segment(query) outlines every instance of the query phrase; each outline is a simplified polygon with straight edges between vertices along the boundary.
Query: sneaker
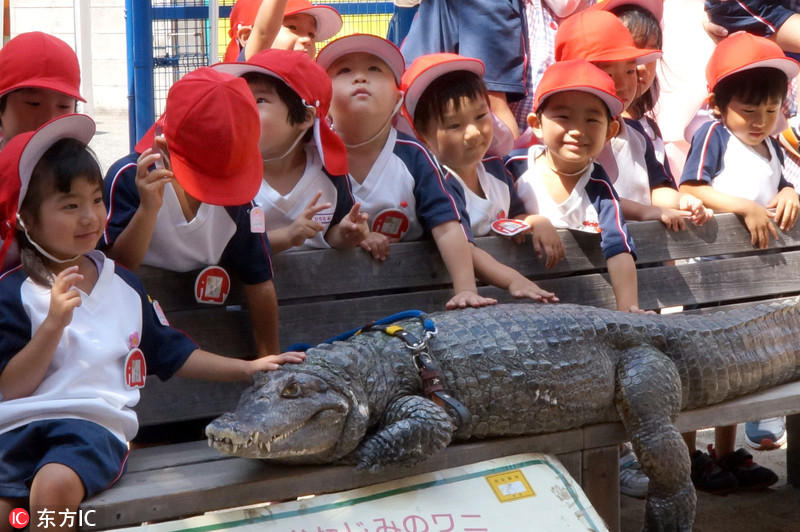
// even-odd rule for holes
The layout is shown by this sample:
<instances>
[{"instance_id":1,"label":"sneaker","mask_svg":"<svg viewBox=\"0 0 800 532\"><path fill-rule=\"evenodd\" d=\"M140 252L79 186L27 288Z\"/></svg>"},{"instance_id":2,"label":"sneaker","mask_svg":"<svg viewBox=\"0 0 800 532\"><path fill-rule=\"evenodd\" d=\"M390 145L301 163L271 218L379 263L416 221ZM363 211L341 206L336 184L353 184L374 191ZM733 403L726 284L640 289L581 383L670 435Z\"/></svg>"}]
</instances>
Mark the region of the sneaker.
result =
<instances>
[{"instance_id":1,"label":"sneaker","mask_svg":"<svg viewBox=\"0 0 800 532\"><path fill-rule=\"evenodd\" d=\"M642 499L646 497L648 491L649 479L641 468L641 465L632 449L626 445L626 449L622 453L619 460L620 474L620 491L624 494L633 497Z\"/></svg>"},{"instance_id":2,"label":"sneaker","mask_svg":"<svg viewBox=\"0 0 800 532\"><path fill-rule=\"evenodd\" d=\"M748 446L757 450L773 450L779 448L786 440L785 421L785 417L776 417L757 421L750 421L745 424L745 441Z\"/></svg>"},{"instance_id":3,"label":"sneaker","mask_svg":"<svg viewBox=\"0 0 800 532\"><path fill-rule=\"evenodd\" d=\"M739 489L750 490L760 490L772 485L778 481L778 476L771 470L755 463L752 458L752 455L743 448L741 448L736 451L720 458L717 463L723 470L728 471L736 477Z\"/></svg>"},{"instance_id":4,"label":"sneaker","mask_svg":"<svg viewBox=\"0 0 800 532\"><path fill-rule=\"evenodd\" d=\"M738 481L734 474L729 471L724 470L716 463L714 450L712 445L708 445L709 453L697 450L691 455L691 479L696 489L720 495L725 495L736 490L738 486Z\"/></svg>"}]
</instances>

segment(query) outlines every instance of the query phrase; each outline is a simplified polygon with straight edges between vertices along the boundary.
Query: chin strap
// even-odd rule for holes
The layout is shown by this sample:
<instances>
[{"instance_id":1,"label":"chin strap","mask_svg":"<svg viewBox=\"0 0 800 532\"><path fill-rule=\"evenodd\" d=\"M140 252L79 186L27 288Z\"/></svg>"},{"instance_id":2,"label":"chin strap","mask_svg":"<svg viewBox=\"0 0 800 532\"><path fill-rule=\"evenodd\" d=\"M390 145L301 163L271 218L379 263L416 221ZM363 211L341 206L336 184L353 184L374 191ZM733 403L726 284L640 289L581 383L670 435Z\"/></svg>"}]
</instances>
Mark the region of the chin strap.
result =
<instances>
[{"instance_id":1,"label":"chin strap","mask_svg":"<svg viewBox=\"0 0 800 532\"><path fill-rule=\"evenodd\" d=\"M356 148L361 147L370 143L380 136L386 129L391 124L394 117L400 109L402 105L404 100L404 96L402 96L395 105L393 110L387 119L383 124L381 128L372 136L368 139L359 143L351 144L343 143L347 149L352 149Z\"/></svg>"},{"instance_id":2,"label":"chin strap","mask_svg":"<svg viewBox=\"0 0 800 532\"><path fill-rule=\"evenodd\" d=\"M17 215L17 222L21 228L22 228L26 238L35 249L41 254L48 259L56 263L62 264L71 262L77 260L82 255L77 255L71 258L67 259L59 259L54 256L45 250L36 242L32 238L29 234L27 229L18 213Z\"/></svg>"}]
</instances>

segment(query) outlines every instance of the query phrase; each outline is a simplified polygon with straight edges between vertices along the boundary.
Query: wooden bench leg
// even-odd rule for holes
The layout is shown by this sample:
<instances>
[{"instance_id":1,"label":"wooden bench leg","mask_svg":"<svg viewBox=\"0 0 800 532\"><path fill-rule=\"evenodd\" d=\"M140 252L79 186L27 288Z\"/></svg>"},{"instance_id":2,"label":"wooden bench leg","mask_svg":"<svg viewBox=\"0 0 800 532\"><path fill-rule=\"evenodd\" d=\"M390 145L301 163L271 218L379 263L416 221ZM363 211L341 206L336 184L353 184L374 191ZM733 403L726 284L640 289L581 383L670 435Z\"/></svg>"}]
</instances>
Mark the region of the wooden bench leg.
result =
<instances>
[{"instance_id":1,"label":"wooden bench leg","mask_svg":"<svg viewBox=\"0 0 800 532\"><path fill-rule=\"evenodd\" d=\"M604 520L612 532L617 532L621 529L620 512L619 467L619 450L618 445L596 448L582 451L582 486L584 491L595 509Z\"/></svg>"},{"instance_id":2,"label":"wooden bench leg","mask_svg":"<svg viewBox=\"0 0 800 532\"><path fill-rule=\"evenodd\" d=\"M786 449L787 471L787 479L789 484L800 489L800 413L786 416L787 445Z\"/></svg>"}]
</instances>

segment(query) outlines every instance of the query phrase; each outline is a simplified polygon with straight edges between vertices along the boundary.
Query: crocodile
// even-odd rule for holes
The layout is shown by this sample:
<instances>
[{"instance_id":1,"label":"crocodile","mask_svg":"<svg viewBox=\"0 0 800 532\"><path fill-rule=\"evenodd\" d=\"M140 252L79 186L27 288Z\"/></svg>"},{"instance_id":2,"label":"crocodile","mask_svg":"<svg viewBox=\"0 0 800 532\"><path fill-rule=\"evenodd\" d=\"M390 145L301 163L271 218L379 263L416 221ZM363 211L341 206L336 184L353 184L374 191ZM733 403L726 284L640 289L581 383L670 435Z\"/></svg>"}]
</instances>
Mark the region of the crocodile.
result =
<instances>
[{"instance_id":1,"label":"crocodile","mask_svg":"<svg viewBox=\"0 0 800 532\"><path fill-rule=\"evenodd\" d=\"M800 330L800 298L700 315L644 315L569 304L508 304L430 314L439 332L428 341L430 354L439 363L447 391L470 411L457 427L454 413L423 396L420 377L405 342L377 330L307 350L306 362L256 376L253 386L244 391L236 410L214 420L205 430L211 446L226 454L294 463L346 462L373 471L390 464L413 464L426 458L455 440L554 432L596 423L621 420L650 481L644 522L646 530L692 530L696 500L685 444L673 422L679 411L714 404L800 378L800 359L796 339ZM417 336L424 335L419 321L411 319L397 323Z\"/></svg>"}]
</instances>

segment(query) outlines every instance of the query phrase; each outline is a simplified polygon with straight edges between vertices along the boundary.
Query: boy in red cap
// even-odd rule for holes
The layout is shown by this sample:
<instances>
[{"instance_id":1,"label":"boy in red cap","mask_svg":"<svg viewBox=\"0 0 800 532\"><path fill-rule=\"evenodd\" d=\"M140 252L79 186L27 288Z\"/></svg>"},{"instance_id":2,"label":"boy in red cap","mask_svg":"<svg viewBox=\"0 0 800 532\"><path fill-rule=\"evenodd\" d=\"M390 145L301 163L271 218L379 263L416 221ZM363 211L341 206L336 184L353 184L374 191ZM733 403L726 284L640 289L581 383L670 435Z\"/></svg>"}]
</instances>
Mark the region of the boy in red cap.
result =
<instances>
[{"instance_id":1,"label":"boy in red cap","mask_svg":"<svg viewBox=\"0 0 800 532\"><path fill-rule=\"evenodd\" d=\"M222 304L230 291L230 278L226 270L232 270L243 284L259 356L278 353L277 300L272 279L272 269L262 213L252 203L261 183L262 162L258 144L260 128L255 101L245 81L204 66L187 74L170 88L164 114L136 146L135 152L114 163L108 171L105 181L108 216L102 242L110 256L131 269L143 264L178 271L188 271L205 268L198 277L195 297L202 302ZM163 136L154 134L157 127L163 128ZM208 265L220 266L209 270Z\"/></svg>"},{"instance_id":2,"label":"boy in red cap","mask_svg":"<svg viewBox=\"0 0 800 532\"><path fill-rule=\"evenodd\" d=\"M506 164L517 177L516 188L527 213L545 216L556 227L599 233L601 245L619 310L639 312L634 243L627 229L618 197L603 168L593 160L618 130L617 117L622 110L623 104L615 95L613 80L600 69L581 59L554 63L545 72L537 89L529 124L544 143L532 146L524 152L510 156Z\"/></svg>"},{"instance_id":3,"label":"boy in red cap","mask_svg":"<svg viewBox=\"0 0 800 532\"><path fill-rule=\"evenodd\" d=\"M688 217L696 224L703 224L712 216L698 199L678 192L675 181L662 164L656 159L652 143L636 120L626 118L620 121L620 131L598 157L620 196L626 218L630 220L660 220L674 231L685 229L684 218ZM638 64L656 60L662 53L658 50L637 48L629 31L615 15L598 7L570 16L558 29L555 41L555 60L584 59L593 63L611 76L615 83L616 93L627 109L636 97Z\"/></svg>"},{"instance_id":4,"label":"boy in red cap","mask_svg":"<svg viewBox=\"0 0 800 532\"><path fill-rule=\"evenodd\" d=\"M695 133L681 179L681 189L689 191L718 212L734 212L742 217L750 233L752 244L762 249L768 247L770 236L777 239L776 223L783 231L789 230L796 222L800 205L797 192L782 175L783 153L777 140L769 136L778 120L789 80L798 75L800 64L785 56L778 45L768 39L743 32L738 32L721 41L712 54L706 69L710 106L717 120L706 123ZM778 480L776 475L765 468L752 465L751 457L744 449L734 450L736 425L715 428L715 453L722 469L705 475L698 473L696 483L700 489L721 490L736 487L749 489L768 486ZM777 448L785 438L785 431L781 417L747 423L745 429L746 442L752 447L762 450ZM693 461L709 463L712 458L698 450L693 456ZM685 435L690 450L694 449L695 433Z\"/></svg>"},{"instance_id":5,"label":"boy in red cap","mask_svg":"<svg viewBox=\"0 0 800 532\"><path fill-rule=\"evenodd\" d=\"M247 2L253 7L248 7L247 11L253 13L253 17L239 23L237 35L241 52L231 59L226 53L225 61L237 60L242 61L248 60L257 53L268 48L302 51L313 60L316 54L316 43L332 38L342 27L342 16L331 6L313 4L307 0L264 0L260 2ZM231 31L233 31L233 10L231 16ZM237 5L244 0L238 0Z\"/></svg>"},{"instance_id":6,"label":"boy in red cap","mask_svg":"<svg viewBox=\"0 0 800 532\"><path fill-rule=\"evenodd\" d=\"M448 189L433 157L419 141L396 130L391 123L402 104L403 95L399 88L405 65L399 49L389 41L373 35L357 34L335 40L320 51L317 61L331 76L333 88L331 112L336 130L347 147L348 164L353 194L368 215L371 232L361 245L377 259L384 260L388 255L390 242L419 239L426 231L431 233L453 280L455 294L445 305L450 308L495 304L496 300L480 296L477 291L465 221Z\"/></svg>"},{"instance_id":7,"label":"boy in red cap","mask_svg":"<svg viewBox=\"0 0 800 532\"><path fill-rule=\"evenodd\" d=\"M214 69L244 78L253 94L258 108L261 123L260 148L263 161L263 179L255 201L264 212L270 244L274 253L290 249L329 248L347 249L358 245L368 233L367 216L359 213L360 206L354 202L348 180L346 149L340 138L330 130L326 119L331 97L331 81L325 71L302 52L274 49L269 49L258 53L245 63L223 63L215 65Z\"/></svg>"},{"instance_id":8,"label":"boy in red cap","mask_svg":"<svg viewBox=\"0 0 800 532\"><path fill-rule=\"evenodd\" d=\"M487 91L482 79L484 67L480 60L447 53L438 53L419 56L402 76L402 88L405 94L404 113L413 125L418 137L430 148L446 172L446 180L454 188L454 196L460 199L473 236L484 236L490 233L495 221L524 214L524 206L514 190L513 178L505 169L501 158L486 155L493 138L493 125ZM526 297L541 301L558 301L554 294L543 289L513 269L499 262L485 251L473 245L471 249L476 273L480 279L507 290L515 297ZM556 231L546 218L532 215L525 221L534 228L533 242L537 255L545 258L547 267L553 267L563 256L563 246Z\"/></svg>"},{"instance_id":9,"label":"boy in red cap","mask_svg":"<svg viewBox=\"0 0 800 532\"><path fill-rule=\"evenodd\" d=\"M174 375L212 380L250 381L256 372L274 370L285 362L302 362L303 353L289 353L251 361L219 356L202 350L183 333L170 327L157 305L150 300L138 278L95 249L104 226L103 179L97 161L87 145L96 128L89 116L73 114L56 118L34 131L22 133L10 140L0 155L0 233L7 240L16 240L22 250L22 265L0 276L0 502L0 514L6 515L17 506L28 507L34 516L46 510L55 514L76 511L81 501L111 486L124 471L129 442L139 429L134 409L148 373L167 379Z\"/></svg>"}]
</instances>

